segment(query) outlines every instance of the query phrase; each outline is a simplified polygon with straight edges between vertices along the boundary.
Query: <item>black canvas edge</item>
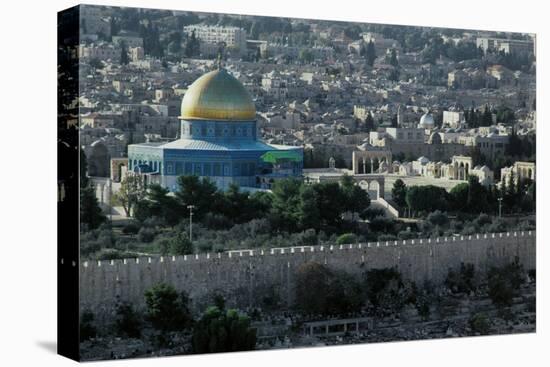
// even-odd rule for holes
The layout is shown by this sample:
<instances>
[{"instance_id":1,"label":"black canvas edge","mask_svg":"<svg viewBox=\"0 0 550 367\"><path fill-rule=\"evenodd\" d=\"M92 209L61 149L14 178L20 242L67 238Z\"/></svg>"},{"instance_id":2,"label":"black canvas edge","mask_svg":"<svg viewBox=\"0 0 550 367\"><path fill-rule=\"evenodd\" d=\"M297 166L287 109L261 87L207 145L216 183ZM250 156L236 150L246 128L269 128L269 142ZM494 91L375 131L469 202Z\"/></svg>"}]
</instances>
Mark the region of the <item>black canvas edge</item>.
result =
<instances>
[{"instance_id":1,"label":"black canvas edge","mask_svg":"<svg viewBox=\"0 0 550 367\"><path fill-rule=\"evenodd\" d=\"M58 36L57 61L58 84L57 93L58 103L57 160L58 188L57 217L57 353L68 358L80 361L79 342L79 199L80 195L79 184L79 159L80 153L78 111L79 81L79 63L77 51L79 42L80 5L58 12L57 25Z\"/></svg>"}]
</instances>

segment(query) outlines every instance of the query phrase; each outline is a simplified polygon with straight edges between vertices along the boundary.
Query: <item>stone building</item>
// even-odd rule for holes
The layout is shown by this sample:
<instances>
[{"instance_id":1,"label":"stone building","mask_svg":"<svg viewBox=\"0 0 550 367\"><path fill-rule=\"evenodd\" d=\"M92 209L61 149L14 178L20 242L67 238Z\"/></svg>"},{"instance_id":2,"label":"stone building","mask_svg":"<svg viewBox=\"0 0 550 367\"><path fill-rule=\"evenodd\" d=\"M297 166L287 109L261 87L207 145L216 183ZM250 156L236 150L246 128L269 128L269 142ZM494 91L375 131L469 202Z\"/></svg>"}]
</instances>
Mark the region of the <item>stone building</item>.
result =
<instances>
[{"instance_id":1,"label":"stone building","mask_svg":"<svg viewBox=\"0 0 550 367\"><path fill-rule=\"evenodd\" d=\"M147 183L157 183L173 191L177 189L177 177L183 175L194 175L211 179L221 189L227 189L230 184L237 184L242 187L269 188L275 179L293 176L301 176L303 164L303 147L298 147L267 144L259 139L257 126L255 106L248 92L240 82L220 66L218 69L205 74L195 81L186 92L181 104L181 134L179 139L168 143L149 143L129 145L128 151L129 163L129 171L143 175Z\"/></svg>"},{"instance_id":2,"label":"stone building","mask_svg":"<svg viewBox=\"0 0 550 367\"><path fill-rule=\"evenodd\" d=\"M513 184L517 184L517 180L527 179L534 181L536 181L535 168L535 163L531 162L517 161L513 165L509 167L505 167L501 169L501 183L505 181L507 185Z\"/></svg>"}]
</instances>

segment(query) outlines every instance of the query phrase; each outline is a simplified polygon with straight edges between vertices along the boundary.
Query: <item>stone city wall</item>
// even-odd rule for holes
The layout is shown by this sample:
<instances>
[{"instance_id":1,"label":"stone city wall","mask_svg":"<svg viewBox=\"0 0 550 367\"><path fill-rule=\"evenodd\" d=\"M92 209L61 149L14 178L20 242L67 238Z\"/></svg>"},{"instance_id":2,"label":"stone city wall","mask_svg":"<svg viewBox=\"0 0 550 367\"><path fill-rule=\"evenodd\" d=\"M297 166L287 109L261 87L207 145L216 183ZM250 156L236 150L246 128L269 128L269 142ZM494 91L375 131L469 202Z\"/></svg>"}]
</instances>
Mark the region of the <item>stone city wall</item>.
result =
<instances>
[{"instance_id":1,"label":"stone city wall","mask_svg":"<svg viewBox=\"0 0 550 367\"><path fill-rule=\"evenodd\" d=\"M490 266L504 264L517 258L526 270L536 268L536 242L535 231L503 233L366 243L331 246L309 246L286 248L231 251L222 253L153 258L145 258L104 261L89 261L81 263L80 282L80 307L92 310L100 322L113 314L116 304L121 301L129 302L139 309L144 307L144 291L157 283L164 282L171 284L177 289L186 291L191 296L194 312L201 311L213 294L222 294L229 306L243 308L255 306L266 291L275 288L283 303L292 304L295 270L303 263L314 261L358 275L369 269L395 267L406 278L420 285L429 280L434 284L441 284L445 279L449 269L456 269L463 263L472 263L477 271L484 274Z\"/></svg>"}]
</instances>

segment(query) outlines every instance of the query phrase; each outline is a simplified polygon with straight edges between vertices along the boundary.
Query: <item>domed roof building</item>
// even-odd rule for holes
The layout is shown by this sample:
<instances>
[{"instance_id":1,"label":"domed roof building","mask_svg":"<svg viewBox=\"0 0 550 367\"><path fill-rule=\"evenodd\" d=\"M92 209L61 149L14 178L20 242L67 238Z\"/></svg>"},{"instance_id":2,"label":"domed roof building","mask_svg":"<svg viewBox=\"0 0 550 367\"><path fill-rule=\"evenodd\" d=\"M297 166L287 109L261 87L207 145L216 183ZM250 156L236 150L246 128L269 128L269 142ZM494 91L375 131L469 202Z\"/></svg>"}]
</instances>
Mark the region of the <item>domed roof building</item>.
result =
<instances>
[{"instance_id":1,"label":"domed roof building","mask_svg":"<svg viewBox=\"0 0 550 367\"><path fill-rule=\"evenodd\" d=\"M247 121L255 120L256 112L254 104L248 92L241 83L224 69L222 68L205 74L193 82L185 94L181 106L181 119L190 120Z\"/></svg>"},{"instance_id":2,"label":"domed roof building","mask_svg":"<svg viewBox=\"0 0 550 367\"><path fill-rule=\"evenodd\" d=\"M421 116L420 123L418 124L418 128L429 129L433 129L435 126L435 122L433 117L431 113L429 112L428 112Z\"/></svg>"},{"instance_id":3,"label":"domed roof building","mask_svg":"<svg viewBox=\"0 0 550 367\"><path fill-rule=\"evenodd\" d=\"M290 176L301 176L303 165L303 147L268 144L259 139L256 118L256 110L251 97L243 85L227 71L221 67L216 70L206 73L190 85L182 100L180 117L181 129L180 139L167 143L147 143L128 145L129 171L144 175L148 183L156 183L173 191L177 190L177 176L194 175L211 179L222 190L227 188L232 184L237 184L242 187L269 188L274 180Z\"/></svg>"}]
</instances>

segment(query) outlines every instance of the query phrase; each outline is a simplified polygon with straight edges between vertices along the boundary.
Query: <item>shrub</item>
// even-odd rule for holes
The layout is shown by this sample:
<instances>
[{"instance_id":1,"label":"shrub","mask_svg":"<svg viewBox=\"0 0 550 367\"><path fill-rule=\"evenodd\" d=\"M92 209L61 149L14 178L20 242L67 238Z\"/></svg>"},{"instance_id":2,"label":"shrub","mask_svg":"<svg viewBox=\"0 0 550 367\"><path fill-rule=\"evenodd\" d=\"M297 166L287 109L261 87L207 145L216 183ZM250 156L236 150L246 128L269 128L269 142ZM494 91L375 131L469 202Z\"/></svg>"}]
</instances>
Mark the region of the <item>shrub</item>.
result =
<instances>
[{"instance_id":1,"label":"shrub","mask_svg":"<svg viewBox=\"0 0 550 367\"><path fill-rule=\"evenodd\" d=\"M436 226L443 226L449 223L449 219L446 213L439 211L441 210L436 210L428 215L427 220L432 224Z\"/></svg>"},{"instance_id":2,"label":"shrub","mask_svg":"<svg viewBox=\"0 0 550 367\"><path fill-rule=\"evenodd\" d=\"M363 211L360 216L362 219L366 219L371 220L375 218L380 216L383 217L385 216L385 213L383 209L374 207L369 207Z\"/></svg>"},{"instance_id":3,"label":"shrub","mask_svg":"<svg viewBox=\"0 0 550 367\"><path fill-rule=\"evenodd\" d=\"M488 232L494 232L492 233L499 232L504 232L508 229L508 225L504 219L500 218L496 218L493 222L488 228Z\"/></svg>"},{"instance_id":4,"label":"shrub","mask_svg":"<svg viewBox=\"0 0 550 367\"><path fill-rule=\"evenodd\" d=\"M115 332L120 336L126 336L132 338L139 338L141 335L141 319L139 315L133 308L131 304L127 303L122 303L117 306L116 311Z\"/></svg>"},{"instance_id":5,"label":"shrub","mask_svg":"<svg viewBox=\"0 0 550 367\"><path fill-rule=\"evenodd\" d=\"M512 299L518 294L519 288L523 281L522 268L520 264L516 261L499 268L495 267L491 268L488 273L488 290L489 296L494 304L500 307L511 305Z\"/></svg>"},{"instance_id":6,"label":"shrub","mask_svg":"<svg viewBox=\"0 0 550 367\"><path fill-rule=\"evenodd\" d=\"M196 241L196 246L198 249L199 253L206 253L211 251L213 247L212 243L208 241L207 241L200 240ZM188 250L187 248L180 250L184 252L189 251L192 253L192 250ZM189 244L185 245L188 246L188 245Z\"/></svg>"},{"instance_id":7,"label":"shrub","mask_svg":"<svg viewBox=\"0 0 550 367\"><path fill-rule=\"evenodd\" d=\"M123 227L122 232L125 234L137 234L140 229L139 225L134 222L131 222L129 223Z\"/></svg>"},{"instance_id":8,"label":"shrub","mask_svg":"<svg viewBox=\"0 0 550 367\"><path fill-rule=\"evenodd\" d=\"M80 331L79 333L81 342L97 336L97 330L94 325L94 314L89 310L83 310L80 316Z\"/></svg>"},{"instance_id":9,"label":"shrub","mask_svg":"<svg viewBox=\"0 0 550 367\"><path fill-rule=\"evenodd\" d=\"M452 270L449 270L447 277L445 281L445 285L454 293L468 293L476 290L475 280L475 274L474 265L469 263L467 264L461 263L460 270L456 272Z\"/></svg>"},{"instance_id":10,"label":"shrub","mask_svg":"<svg viewBox=\"0 0 550 367\"><path fill-rule=\"evenodd\" d=\"M80 253L82 257L86 257L87 258L98 251L101 250L101 245L98 241L92 240L93 241L89 241L85 242L81 241L80 249Z\"/></svg>"},{"instance_id":11,"label":"shrub","mask_svg":"<svg viewBox=\"0 0 550 367\"><path fill-rule=\"evenodd\" d=\"M138 240L141 242L145 243L149 243L153 241L155 237L155 231L151 228L147 227L143 227L139 230L138 235Z\"/></svg>"},{"instance_id":12,"label":"shrub","mask_svg":"<svg viewBox=\"0 0 550 367\"><path fill-rule=\"evenodd\" d=\"M382 316L389 315L399 312L407 303L416 303L414 287L411 283L405 283L402 279L401 275L395 268L385 268L383 269L374 269L367 271L364 275L364 282L368 300L372 306L374 314Z\"/></svg>"},{"instance_id":13,"label":"shrub","mask_svg":"<svg viewBox=\"0 0 550 367\"><path fill-rule=\"evenodd\" d=\"M338 245L355 243L357 242L357 238L355 234L351 233L346 233L341 235L337 238L336 242Z\"/></svg>"},{"instance_id":14,"label":"shrub","mask_svg":"<svg viewBox=\"0 0 550 367\"><path fill-rule=\"evenodd\" d=\"M390 218L389 218L382 216L377 216L371 220L369 226L372 231L383 232L392 232L394 225L394 221Z\"/></svg>"},{"instance_id":15,"label":"shrub","mask_svg":"<svg viewBox=\"0 0 550 367\"><path fill-rule=\"evenodd\" d=\"M397 238L401 240L405 240L409 239L416 238L416 234L410 231L400 231L397 236Z\"/></svg>"},{"instance_id":16,"label":"shrub","mask_svg":"<svg viewBox=\"0 0 550 367\"><path fill-rule=\"evenodd\" d=\"M188 236L186 232L179 232L170 242L170 252L174 255L187 255L193 253L193 245Z\"/></svg>"},{"instance_id":17,"label":"shrub","mask_svg":"<svg viewBox=\"0 0 550 367\"><path fill-rule=\"evenodd\" d=\"M111 247L113 244L113 234L111 230L109 229L105 229L100 231L97 238L97 242L101 244L102 247Z\"/></svg>"},{"instance_id":18,"label":"shrub","mask_svg":"<svg viewBox=\"0 0 550 367\"><path fill-rule=\"evenodd\" d=\"M161 255L166 255L169 253L171 245L171 241L169 239L165 238L161 238L155 241L155 246L158 250Z\"/></svg>"},{"instance_id":19,"label":"shrub","mask_svg":"<svg viewBox=\"0 0 550 367\"><path fill-rule=\"evenodd\" d=\"M336 272L324 265L314 262L310 262L302 265L298 268L296 273L295 304L296 308L305 314L324 315L339 315L359 311L363 303L364 299L363 292L359 283L353 277L346 273L342 272Z\"/></svg>"},{"instance_id":20,"label":"shrub","mask_svg":"<svg viewBox=\"0 0 550 367\"><path fill-rule=\"evenodd\" d=\"M317 235L315 229L308 229L298 234L298 240L301 245L308 246L313 246L317 244Z\"/></svg>"},{"instance_id":21,"label":"shrub","mask_svg":"<svg viewBox=\"0 0 550 367\"><path fill-rule=\"evenodd\" d=\"M202 222L206 228L217 230L226 229L230 228L234 224L231 220L225 216L221 214L213 213L206 213L202 221Z\"/></svg>"},{"instance_id":22,"label":"shrub","mask_svg":"<svg viewBox=\"0 0 550 367\"><path fill-rule=\"evenodd\" d=\"M469 226L465 226L461 233L463 235L470 235L474 234L479 231L478 230L475 226L471 225L467 225Z\"/></svg>"},{"instance_id":23,"label":"shrub","mask_svg":"<svg viewBox=\"0 0 550 367\"><path fill-rule=\"evenodd\" d=\"M393 235L389 234L383 234L379 236L378 236L377 240L380 241L393 241L397 239L397 237Z\"/></svg>"},{"instance_id":24,"label":"shrub","mask_svg":"<svg viewBox=\"0 0 550 367\"><path fill-rule=\"evenodd\" d=\"M528 275L531 281L536 282L536 269L531 269L528 271Z\"/></svg>"},{"instance_id":25,"label":"shrub","mask_svg":"<svg viewBox=\"0 0 550 367\"><path fill-rule=\"evenodd\" d=\"M192 320L188 305L189 299L186 293L178 293L172 286L162 283L154 286L144 292L147 310L147 318L151 323L154 328L162 332L169 331L184 330Z\"/></svg>"},{"instance_id":26,"label":"shrub","mask_svg":"<svg viewBox=\"0 0 550 367\"><path fill-rule=\"evenodd\" d=\"M463 230L464 224L462 221L458 220L451 220L450 225L450 227L453 231L458 232L459 232Z\"/></svg>"},{"instance_id":27,"label":"shrub","mask_svg":"<svg viewBox=\"0 0 550 367\"><path fill-rule=\"evenodd\" d=\"M490 216L484 213L482 213L474 220L474 224L478 227L482 227L484 226L492 223L492 220Z\"/></svg>"},{"instance_id":28,"label":"shrub","mask_svg":"<svg viewBox=\"0 0 550 367\"><path fill-rule=\"evenodd\" d=\"M192 338L193 350L196 353L208 353L237 351L254 350L256 343L256 330L251 327L249 317L239 314L237 310L230 309L226 311L215 306L208 308L199 321L195 325Z\"/></svg>"},{"instance_id":29,"label":"shrub","mask_svg":"<svg viewBox=\"0 0 550 367\"><path fill-rule=\"evenodd\" d=\"M478 333L482 335L485 335L489 333L490 329L490 324L486 314L482 313L475 313L469 320L469 325L472 330L476 333Z\"/></svg>"},{"instance_id":30,"label":"shrub","mask_svg":"<svg viewBox=\"0 0 550 367\"><path fill-rule=\"evenodd\" d=\"M419 315L423 320L427 320L429 317L431 312L430 309L431 299L430 295L425 292L422 292L422 293L416 296L416 301L415 306L417 310Z\"/></svg>"},{"instance_id":31,"label":"shrub","mask_svg":"<svg viewBox=\"0 0 550 367\"><path fill-rule=\"evenodd\" d=\"M128 258L134 258L139 257L139 254L133 253L134 252L123 251L115 249L102 249L95 254L95 258L98 260L110 260Z\"/></svg>"}]
</instances>

